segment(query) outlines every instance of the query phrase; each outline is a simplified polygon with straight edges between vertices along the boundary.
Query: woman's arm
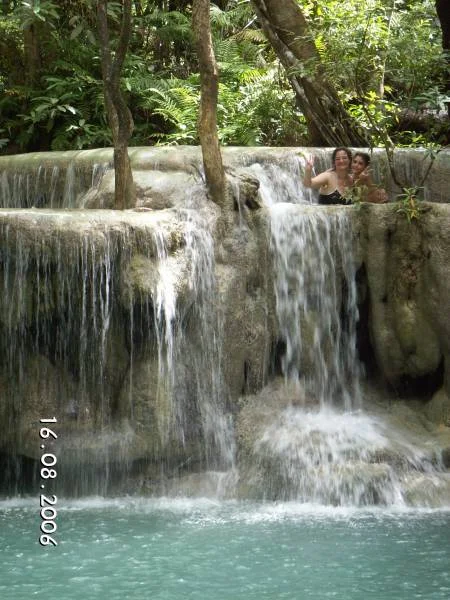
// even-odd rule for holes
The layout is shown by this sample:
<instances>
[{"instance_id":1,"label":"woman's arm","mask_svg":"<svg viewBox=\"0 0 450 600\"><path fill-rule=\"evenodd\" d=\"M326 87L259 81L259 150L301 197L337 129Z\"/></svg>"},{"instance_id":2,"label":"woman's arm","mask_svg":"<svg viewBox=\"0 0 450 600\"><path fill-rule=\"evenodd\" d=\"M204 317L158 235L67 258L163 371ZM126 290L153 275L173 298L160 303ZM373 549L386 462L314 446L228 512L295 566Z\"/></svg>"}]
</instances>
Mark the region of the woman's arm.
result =
<instances>
[{"instance_id":1,"label":"woman's arm","mask_svg":"<svg viewBox=\"0 0 450 600\"><path fill-rule=\"evenodd\" d=\"M330 172L326 171L318 175L313 177L312 174L313 165L314 161L312 157L306 160L305 171L303 181L303 185L309 188L318 189L321 187L325 187L329 185Z\"/></svg>"}]
</instances>

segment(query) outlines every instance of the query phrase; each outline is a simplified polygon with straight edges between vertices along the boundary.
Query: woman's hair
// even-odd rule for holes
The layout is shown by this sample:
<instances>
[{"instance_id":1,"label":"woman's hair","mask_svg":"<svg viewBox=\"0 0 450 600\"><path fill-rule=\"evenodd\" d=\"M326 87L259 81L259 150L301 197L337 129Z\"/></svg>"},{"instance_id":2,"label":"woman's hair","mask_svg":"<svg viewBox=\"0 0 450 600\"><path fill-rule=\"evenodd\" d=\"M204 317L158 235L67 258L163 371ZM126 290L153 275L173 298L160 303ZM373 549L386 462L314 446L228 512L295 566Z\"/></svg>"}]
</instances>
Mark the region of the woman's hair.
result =
<instances>
[{"instance_id":1,"label":"woman's hair","mask_svg":"<svg viewBox=\"0 0 450 600\"><path fill-rule=\"evenodd\" d=\"M350 162L352 161L352 153L350 149L346 147L336 147L332 154L332 168L334 171L335 167L335 160L336 156L339 151L343 151L346 152Z\"/></svg>"},{"instance_id":2,"label":"woman's hair","mask_svg":"<svg viewBox=\"0 0 450 600\"><path fill-rule=\"evenodd\" d=\"M366 168L370 163L370 161L371 159L369 154L364 152L357 152L353 155L353 159L354 158L358 156L362 158L365 163Z\"/></svg>"}]
</instances>

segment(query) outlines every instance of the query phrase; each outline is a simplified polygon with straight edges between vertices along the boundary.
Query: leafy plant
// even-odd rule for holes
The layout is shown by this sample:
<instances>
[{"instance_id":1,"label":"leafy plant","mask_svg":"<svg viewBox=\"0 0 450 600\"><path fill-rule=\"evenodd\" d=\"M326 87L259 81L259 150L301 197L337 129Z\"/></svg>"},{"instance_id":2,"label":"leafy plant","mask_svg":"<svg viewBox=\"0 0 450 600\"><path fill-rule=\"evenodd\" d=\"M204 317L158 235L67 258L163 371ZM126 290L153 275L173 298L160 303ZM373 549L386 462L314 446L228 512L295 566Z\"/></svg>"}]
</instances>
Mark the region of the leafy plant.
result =
<instances>
[{"instance_id":1,"label":"leafy plant","mask_svg":"<svg viewBox=\"0 0 450 600\"><path fill-rule=\"evenodd\" d=\"M403 193L398 196L396 212L405 215L409 223L415 220L419 219L421 212L423 212L423 208L420 204L418 193L421 188L415 187L409 188L403 188Z\"/></svg>"},{"instance_id":2,"label":"leafy plant","mask_svg":"<svg viewBox=\"0 0 450 600\"><path fill-rule=\"evenodd\" d=\"M433 86L433 87L422 92L412 98L412 106L418 110L426 110L438 112L445 111L447 103L450 103L450 95L443 91L441 87L437 86Z\"/></svg>"},{"instance_id":3,"label":"leafy plant","mask_svg":"<svg viewBox=\"0 0 450 600\"><path fill-rule=\"evenodd\" d=\"M315 42L328 78L334 83L346 107L368 133L373 145L383 145L386 136L381 131L387 133L393 144L417 145L419 135L426 142L434 141L442 143L445 137L445 132L440 124L435 125L431 117L417 129L415 119L409 127L401 123L402 113L409 115L412 110L429 109L435 111L442 108L446 100L443 86L446 75L446 60L441 45L441 33L436 24L435 4L433 0L366 0L363 12L358 0L299 0L315 34ZM350 24L352 35L347 35Z\"/></svg>"},{"instance_id":4,"label":"leafy plant","mask_svg":"<svg viewBox=\"0 0 450 600\"><path fill-rule=\"evenodd\" d=\"M33 0L22 0L16 10L16 15L21 21L22 28L27 28L33 25L37 22L41 22L46 23L53 27L55 27L60 15L57 4L51 0L40 0L38 3Z\"/></svg>"}]
</instances>

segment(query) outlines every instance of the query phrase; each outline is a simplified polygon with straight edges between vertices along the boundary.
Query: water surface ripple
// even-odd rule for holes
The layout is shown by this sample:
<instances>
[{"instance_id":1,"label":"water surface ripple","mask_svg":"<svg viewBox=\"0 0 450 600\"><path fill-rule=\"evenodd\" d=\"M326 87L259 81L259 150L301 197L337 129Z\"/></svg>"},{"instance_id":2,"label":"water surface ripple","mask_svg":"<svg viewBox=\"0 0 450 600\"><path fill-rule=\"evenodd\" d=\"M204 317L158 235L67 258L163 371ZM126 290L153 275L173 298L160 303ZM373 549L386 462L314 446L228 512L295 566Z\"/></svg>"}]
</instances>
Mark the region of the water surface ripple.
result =
<instances>
[{"instance_id":1,"label":"water surface ripple","mask_svg":"<svg viewBox=\"0 0 450 600\"><path fill-rule=\"evenodd\" d=\"M58 513L57 547L40 547L38 543L40 519L37 500L14 500L0 502L0 597L4 600L28 600L32 598L78 599L179 600L301 599L374 600L447 600L450 596L450 510L336 508L294 503L257 504L248 502L220 502L204 499L113 499L90 498L76 501L60 501Z\"/></svg>"}]
</instances>

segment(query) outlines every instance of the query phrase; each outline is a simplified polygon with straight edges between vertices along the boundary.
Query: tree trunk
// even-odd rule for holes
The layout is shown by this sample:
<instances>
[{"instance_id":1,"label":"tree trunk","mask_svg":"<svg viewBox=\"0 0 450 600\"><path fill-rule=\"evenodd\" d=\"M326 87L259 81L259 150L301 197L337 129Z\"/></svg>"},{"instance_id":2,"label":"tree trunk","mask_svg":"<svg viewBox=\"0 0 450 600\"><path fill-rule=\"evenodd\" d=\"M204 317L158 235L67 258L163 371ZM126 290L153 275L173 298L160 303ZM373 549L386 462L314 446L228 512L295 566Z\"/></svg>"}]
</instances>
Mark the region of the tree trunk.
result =
<instances>
[{"instance_id":1,"label":"tree trunk","mask_svg":"<svg viewBox=\"0 0 450 600\"><path fill-rule=\"evenodd\" d=\"M201 96L198 126L198 130L202 151L206 183L212 200L224 208L226 201L226 184L217 130L218 70L214 55L210 25L210 0L193 0L192 11L192 23L199 63L201 87Z\"/></svg>"},{"instance_id":2,"label":"tree trunk","mask_svg":"<svg viewBox=\"0 0 450 600\"><path fill-rule=\"evenodd\" d=\"M447 54L447 65L446 88L447 92L450 93L450 8L448 0L436 0L436 10L440 22L442 33L442 45L443 49ZM450 119L450 102L447 105L448 115Z\"/></svg>"},{"instance_id":3,"label":"tree trunk","mask_svg":"<svg viewBox=\"0 0 450 600\"><path fill-rule=\"evenodd\" d=\"M326 81L320 59L310 35L307 23L296 0L251 0L264 32L285 69L297 99L297 103L306 120L311 146L367 146L368 141L361 129L345 110L332 85Z\"/></svg>"},{"instance_id":4,"label":"tree trunk","mask_svg":"<svg viewBox=\"0 0 450 600\"><path fill-rule=\"evenodd\" d=\"M105 102L108 120L112 133L114 148L115 189L115 208L120 209L129 208L135 204L135 191L130 161L128 154L128 143L132 133L134 125L133 120L120 88L120 77L129 42L131 30L131 0L124 0L120 35L117 47L113 59L110 48L108 24L107 19L107 0L98 0L97 19L100 44L101 62Z\"/></svg>"},{"instance_id":5,"label":"tree trunk","mask_svg":"<svg viewBox=\"0 0 450 600\"><path fill-rule=\"evenodd\" d=\"M23 32L24 48L25 73L27 85L31 87L37 85L42 65L38 28L34 22L25 27Z\"/></svg>"}]
</instances>

